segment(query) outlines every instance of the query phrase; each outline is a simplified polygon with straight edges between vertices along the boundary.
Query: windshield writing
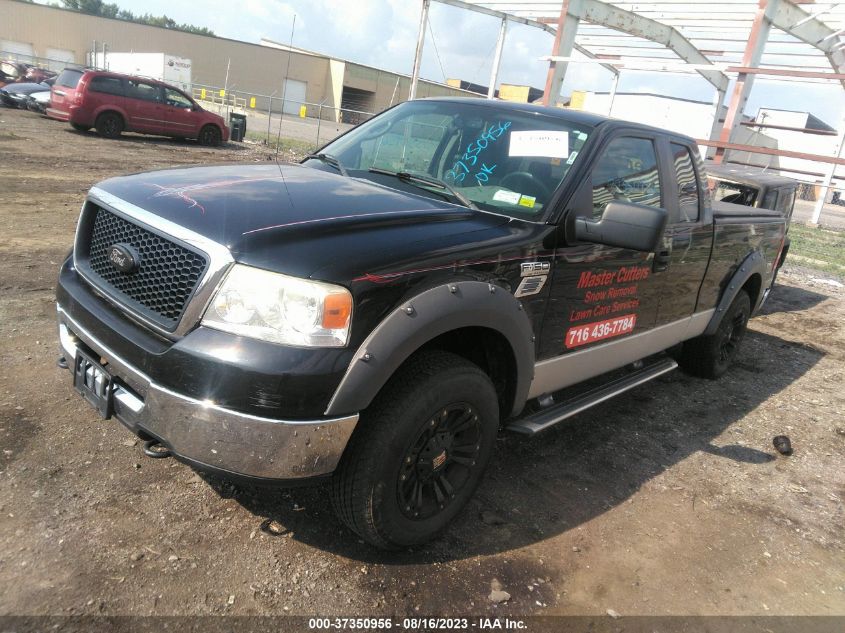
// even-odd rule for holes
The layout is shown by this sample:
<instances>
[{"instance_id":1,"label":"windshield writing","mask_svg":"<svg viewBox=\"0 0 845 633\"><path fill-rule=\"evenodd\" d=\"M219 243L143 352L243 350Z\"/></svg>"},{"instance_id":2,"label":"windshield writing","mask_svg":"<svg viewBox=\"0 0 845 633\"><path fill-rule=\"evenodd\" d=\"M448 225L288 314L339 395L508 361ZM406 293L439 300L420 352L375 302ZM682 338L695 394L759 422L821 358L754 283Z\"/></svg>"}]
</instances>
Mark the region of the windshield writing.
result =
<instances>
[{"instance_id":1,"label":"windshield writing","mask_svg":"<svg viewBox=\"0 0 845 633\"><path fill-rule=\"evenodd\" d=\"M520 110L507 106L476 105L471 102L423 100L404 103L363 124L320 150L336 159L351 177L365 178L418 194L444 197L442 183L457 191L458 203L470 202L481 209L529 219L540 219L555 191L571 168L592 129L567 120L559 115ZM390 176L400 172L421 178L414 183ZM325 169L323 164L315 160L313 166Z\"/></svg>"}]
</instances>

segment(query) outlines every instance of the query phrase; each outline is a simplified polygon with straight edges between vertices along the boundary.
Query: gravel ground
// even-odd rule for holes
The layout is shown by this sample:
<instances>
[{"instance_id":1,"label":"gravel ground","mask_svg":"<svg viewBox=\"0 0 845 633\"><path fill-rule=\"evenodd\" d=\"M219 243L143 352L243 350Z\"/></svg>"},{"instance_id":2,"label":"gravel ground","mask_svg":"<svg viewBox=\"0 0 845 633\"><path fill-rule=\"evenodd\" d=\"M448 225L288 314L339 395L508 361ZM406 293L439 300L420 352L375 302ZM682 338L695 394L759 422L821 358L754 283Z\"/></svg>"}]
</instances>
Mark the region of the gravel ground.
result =
<instances>
[{"instance_id":1,"label":"gravel ground","mask_svg":"<svg viewBox=\"0 0 845 633\"><path fill-rule=\"evenodd\" d=\"M675 372L594 409L536 438L501 435L493 463L471 505L442 539L422 549L385 555L364 545L335 519L323 487L284 490L243 487L200 475L174 460L145 459L135 438L115 421L102 421L71 389L69 372L56 368L57 344L53 291L59 263L71 245L77 214L87 189L99 180L117 174L181 164L263 160L262 152L234 144L215 150L189 143L132 136L110 142L25 112L0 110L0 362L0 614L211 615L215 614L442 615L620 614L625 615L845 615L845 425L843 404L845 289L823 275L787 266L763 313L752 321L740 362L720 381L699 380ZM796 453L786 458L773 451L772 436L789 434Z\"/></svg>"}]
</instances>

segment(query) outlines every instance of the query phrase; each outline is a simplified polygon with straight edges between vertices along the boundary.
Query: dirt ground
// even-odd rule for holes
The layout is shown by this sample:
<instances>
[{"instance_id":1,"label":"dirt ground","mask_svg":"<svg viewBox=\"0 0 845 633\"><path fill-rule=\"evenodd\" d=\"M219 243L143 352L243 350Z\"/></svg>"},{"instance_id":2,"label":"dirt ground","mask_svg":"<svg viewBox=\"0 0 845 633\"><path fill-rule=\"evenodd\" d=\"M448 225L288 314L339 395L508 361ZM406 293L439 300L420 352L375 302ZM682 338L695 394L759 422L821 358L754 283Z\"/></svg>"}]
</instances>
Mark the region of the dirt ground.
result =
<instances>
[{"instance_id":1,"label":"dirt ground","mask_svg":"<svg viewBox=\"0 0 845 633\"><path fill-rule=\"evenodd\" d=\"M60 261L69 250L79 209L88 188L108 176L180 164L264 160L263 152L237 145L211 150L192 143L129 136L111 142L23 111L0 110L0 515L0 614L150 614L461 615L640 614L845 615L845 418L845 289L821 275L787 266L762 315L752 321L740 363L718 382L695 379L676 372L613 400L533 439L501 434L494 460L472 504L443 538L423 549L385 555L364 545L335 519L324 488L281 490L241 487L197 474L174 459L147 459L133 436L114 420L103 421L72 391L69 372L57 368L54 286ZM773 451L772 437L789 434L796 453L786 458ZM491 584L511 594L507 602L491 602ZM276 535L265 529L269 519L280 524Z\"/></svg>"}]
</instances>

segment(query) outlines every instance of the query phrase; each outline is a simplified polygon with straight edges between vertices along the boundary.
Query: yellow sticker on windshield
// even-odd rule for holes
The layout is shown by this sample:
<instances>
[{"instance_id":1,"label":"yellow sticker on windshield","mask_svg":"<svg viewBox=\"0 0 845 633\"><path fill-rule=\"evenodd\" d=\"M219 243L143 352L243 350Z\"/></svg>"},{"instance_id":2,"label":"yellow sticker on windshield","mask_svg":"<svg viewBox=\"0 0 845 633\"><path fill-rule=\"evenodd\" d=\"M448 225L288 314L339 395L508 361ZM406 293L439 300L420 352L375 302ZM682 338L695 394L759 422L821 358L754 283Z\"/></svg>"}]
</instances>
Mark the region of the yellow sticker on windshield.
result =
<instances>
[{"instance_id":1,"label":"yellow sticker on windshield","mask_svg":"<svg viewBox=\"0 0 845 633\"><path fill-rule=\"evenodd\" d=\"M519 205L524 206L532 209L535 205L536 198L531 196L522 195L519 201Z\"/></svg>"}]
</instances>

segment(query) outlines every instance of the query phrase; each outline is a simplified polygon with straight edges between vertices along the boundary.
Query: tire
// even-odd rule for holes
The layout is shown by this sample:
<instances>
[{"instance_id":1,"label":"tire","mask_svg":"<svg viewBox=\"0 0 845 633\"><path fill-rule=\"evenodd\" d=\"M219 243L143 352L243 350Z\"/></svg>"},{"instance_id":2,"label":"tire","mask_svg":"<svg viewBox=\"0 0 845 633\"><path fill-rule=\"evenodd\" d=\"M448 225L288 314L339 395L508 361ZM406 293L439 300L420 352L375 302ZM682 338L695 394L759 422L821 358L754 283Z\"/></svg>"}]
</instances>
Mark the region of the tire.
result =
<instances>
[{"instance_id":1,"label":"tire","mask_svg":"<svg viewBox=\"0 0 845 633\"><path fill-rule=\"evenodd\" d=\"M219 127L210 124L203 127L200 131L198 138L199 143L204 146L215 147L220 145L222 137Z\"/></svg>"},{"instance_id":2,"label":"tire","mask_svg":"<svg viewBox=\"0 0 845 633\"><path fill-rule=\"evenodd\" d=\"M90 126L82 125L84 124L71 123L71 127L72 126L74 130L81 132L86 132L90 130Z\"/></svg>"},{"instance_id":3,"label":"tire","mask_svg":"<svg viewBox=\"0 0 845 633\"><path fill-rule=\"evenodd\" d=\"M97 117L95 125L97 131L99 135L105 138L118 138L122 133L124 129L124 122L121 116L114 112L106 112Z\"/></svg>"},{"instance_id":4,"label":"tire","mask_svg":"<svg viewBox=\"0 0 845 633\"><path fill-rule=\"evenodd\" d=\"M679 363L684 371L695 376L713 379L721 377L728 369L738 354L740 346L746 332L751 309L751 300L746 290L740 290L723 317L715 333L711 335L701 336L684 343L680 356Z\"/></svg>"},{"instance_id":5,"label":"tire","mask_svg":"<svg viewBox=\"0 0 845 633\"><path fill-rule=\"evenodd\" d=\"M498 397L490 379L479 367L454 354L438 351L418 353L402 366L364 413L332 479L331 493L334 510L342 522L367 542L383 549L395 549L421 544L434 538L453 520L470 499L493 452L499 421Z\"/></svg>"}]
</instances>

